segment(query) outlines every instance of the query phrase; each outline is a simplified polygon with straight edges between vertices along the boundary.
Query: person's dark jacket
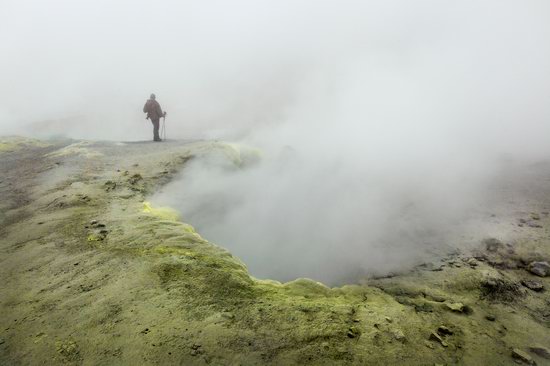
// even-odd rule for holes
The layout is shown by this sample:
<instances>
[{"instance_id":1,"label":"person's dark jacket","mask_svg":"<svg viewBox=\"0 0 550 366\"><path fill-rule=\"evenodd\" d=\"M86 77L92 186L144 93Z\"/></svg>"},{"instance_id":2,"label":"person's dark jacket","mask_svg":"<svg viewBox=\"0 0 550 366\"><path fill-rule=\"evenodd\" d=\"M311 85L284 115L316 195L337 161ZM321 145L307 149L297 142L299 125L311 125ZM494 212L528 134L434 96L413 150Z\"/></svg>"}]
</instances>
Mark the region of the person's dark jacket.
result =
<instances>
[{"instance_id":1,"label":"person's dark jacket","mask_svg":"<svg viewBox=\"0 0 550 366\"><path fill-rule=\"evenodd\" d=\"M152 120L159 120L164 115L161 109L160 105L156 100L152 99L148 99L143 108L143 112L147 114L147 118L149 118Z\"/></svg>"}]
</instances>

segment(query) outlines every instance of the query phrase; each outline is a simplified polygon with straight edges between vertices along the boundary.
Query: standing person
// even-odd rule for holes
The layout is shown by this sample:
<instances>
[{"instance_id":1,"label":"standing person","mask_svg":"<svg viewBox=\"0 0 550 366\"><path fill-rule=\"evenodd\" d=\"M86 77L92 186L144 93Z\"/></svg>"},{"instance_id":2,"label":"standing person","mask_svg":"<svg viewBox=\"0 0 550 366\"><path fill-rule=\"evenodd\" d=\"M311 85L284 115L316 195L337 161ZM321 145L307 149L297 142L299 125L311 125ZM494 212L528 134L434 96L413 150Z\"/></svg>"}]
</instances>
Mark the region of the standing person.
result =
<instances>
[{"instance_id":1,"label":"standing person","mask_svg":"<svg viewBox=\"0 0 550 366\"><path fill-rule=\"evenodd\" d=\"M159 104L156 100L155 94L151 94L150 99L147 100L143 108L143 112L148 114L147 115L146 119L150 119L154 127L154 141L161 141L159 134L160 118L166 116L166 112L163 112Z\"/></svg>"}]
</instances>

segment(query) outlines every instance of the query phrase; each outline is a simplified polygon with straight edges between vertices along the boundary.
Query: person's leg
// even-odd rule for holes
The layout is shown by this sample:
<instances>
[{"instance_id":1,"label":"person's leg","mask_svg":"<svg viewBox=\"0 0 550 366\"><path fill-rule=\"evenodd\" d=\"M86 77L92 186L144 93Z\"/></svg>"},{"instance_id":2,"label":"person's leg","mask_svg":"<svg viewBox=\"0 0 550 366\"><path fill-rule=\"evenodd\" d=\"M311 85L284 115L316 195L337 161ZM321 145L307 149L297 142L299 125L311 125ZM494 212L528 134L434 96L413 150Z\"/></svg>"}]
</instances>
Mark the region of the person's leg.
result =
<instances>
[{"instance_id":1,"label":"person's leg","mask_svg":"<svg viewBox=\"0 0 550 366\"><path fill-rule=\"evenodd\" d=\"M152 120L152 121L154 128L154 141L160 141L159 132L159 128L160 122L159 124L159 119L154 119L156 120Z\"/></svg>"}]
</instances>

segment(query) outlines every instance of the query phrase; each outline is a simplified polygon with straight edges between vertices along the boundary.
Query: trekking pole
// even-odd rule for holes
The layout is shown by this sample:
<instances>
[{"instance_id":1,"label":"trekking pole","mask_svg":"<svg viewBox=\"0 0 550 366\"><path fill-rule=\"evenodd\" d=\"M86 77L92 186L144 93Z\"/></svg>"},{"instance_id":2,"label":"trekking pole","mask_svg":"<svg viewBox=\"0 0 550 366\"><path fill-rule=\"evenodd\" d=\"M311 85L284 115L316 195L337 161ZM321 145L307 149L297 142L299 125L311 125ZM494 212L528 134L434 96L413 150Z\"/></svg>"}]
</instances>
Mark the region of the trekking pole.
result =
<instances>
[{"instance_id":1,"label":"trekking pole","mask_svg":"<svg viewBox=\"0 0 550 366\"><path fill-rule=\"evenodd\" d=\"M166 128L165 121L166 117L164 115L163 120L163 127L162 132L163 136L163 140L166 140Z\"/></svg>"}]
</instances>

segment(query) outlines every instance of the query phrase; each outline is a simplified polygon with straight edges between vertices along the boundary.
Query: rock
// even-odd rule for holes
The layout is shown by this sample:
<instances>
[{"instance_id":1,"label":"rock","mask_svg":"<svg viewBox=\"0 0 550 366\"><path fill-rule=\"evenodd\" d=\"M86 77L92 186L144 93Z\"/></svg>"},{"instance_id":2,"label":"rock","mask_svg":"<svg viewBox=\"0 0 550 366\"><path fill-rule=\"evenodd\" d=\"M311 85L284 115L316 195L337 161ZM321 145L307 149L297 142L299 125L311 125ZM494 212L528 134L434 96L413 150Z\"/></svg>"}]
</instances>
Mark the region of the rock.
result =
<instances>
[{"instance_id":1,"label":"rock","mask_svg":"<svg viewBox=\"0 0 550 366\"><path fill-rule=\"evenodd\" d=\"M404 334L401 330L397 329L392 332L395 339L400 342L404 343L406 340L406 338Z\"/></svg>"},{"instance_id":2,"label":"rock","mask_svg":"<svg viewBox=\"0 0 550 366\"><path fill-rule=\"evenodd\" d=\"M540 220L540 215L536 213L532 213L531 216L532 219L535 220Z\"/></svg>"},{"instance_id":3,"label":"rock","mask_svg":"<svg viewBox=\"0 0 550 366\"><path fill-rule=\"evenodd\" d=\"M228 319L230 320L235 318L235 315L233 313L229 312L223 312L221 315L223 318Z\"/></svg>"},{"instance_id":4,"label":"rock","mask_svg":"<svg viewBox=\"0 0 550 366\"><path fill-rule=\"evenodd\" d=\"M392 323L393 322L392 318L388 317L385 317L385 319L388 323Z\"/></svg>"},{"instance_id":5,"label":"rock","mask_svg":"<svg viewBox=\"0 0 550 366\"><path fill-rule=\"evenodd\" d=\"M535 354L546 359L550 359L550 349L547 348L542 346L537 345L529 348L530 351Z\"/></svg>"},{"instance_id":6,"label":"rock","mask_svg":"<svg viewBox=\"0 0 550 366\"><path fill-rule=\"evenodd\" d=\"M109 180L107 181L106 181L104 185L105 189L105 191L109 192L110 191L115 190L117 186L116 182Z\"/></svg>"},{"instance_id":7,"label":"rock","mask_svg":"<svg viewBox=\"0 0 550 366\"><path fill-rule=\"evenodd\" d=\"M137 174L132 175L129 180L128 180L131 185L135 185L136 184L143 179L141 175L139 173L135 173Z\"/></svg>"},{"instance_id":8,"label":"rock","mask_svg":"<svg viewBox=\"0 0 550 366\"><path fill-rule=\"evenodd\" d=\"M448 335L452 335L453 333L454 332L447 327L442 325L443 326L439 326L437 330L437 333L442 336Z\"/></svg>"},{"instance_id":9,"label":"rock","mask_svg":"<svg viewBox=\"0 0 550 366\"><path fill-rule=\"evenodd\" d=\"M65 341L56 341L55 343L56 347L56 351L61 355L66 362L72 361L73 362L80 361L81 359L79 348L76 342L71 340Z\"/></svg>"},{"instance_id":10,"label":"rock","mask_svg":"<svg viewBox=\"0 0 550 366\"><path fill-rule=\"evenodd\" d=\"M466 305L465 305L462 303L447 303L445 304L448 309L454 312L468 314L472 312L471 308Z\"/></svg>"},{"instance_id":11,"label":"rock","mask_svg":"<svg viewBox=\"0 0 550 366\"><path fill-rule=\"evenodd\" d=\"M532 365L536 364L535 363L531 356L525 352L519 349L516 348L512 350L512 357L525 363Z\"/></svg>"},{"instance_id":12,"label":"rock","mask_svg":"<svg viewBox=\"0 0 550 366\"><path fill-rule=\"evenodd\" d=\"M480 282L481 297L491 300L495 300L507 302L512 302L524 295L519 284L513 281L509 276L489 271L484 271L483 276Z\"/></svg>"},{"instance_id":13,"label":"rock","mask_svg":"<svg viewBox=\"0 0 550 366\"><path fill-rule=\"evenodd\" d=\"M430 303L424 302L426 303L418 304L414 304L414 308L416 312L424 312L428 313L429 312L433 312L433 305L430 304Z\"/></svg>"},{"instance_id":14,"label":"rock","mask_svg":"<svg viewBox=\"0 0 550 366\"><path fill-rule=\"evenodd\" d=\"M485 318L486 319L490 321L495 321L496 319L496 317L495 316L490 314L491 315L486 315Z\"/></svg>"},{"instance_id":15,"label":"rock","mask_svg":"<svg viewBox=\"0 0 550 366\"><path fill-rule=\"evenodd\" d=\"M446 299L445 297L441 295L435 294L431 293L433 294L425 294L424 296L431 300L436 302L440 302L441 303L446 301Z\"/></svg>"},{"instance_id":16,"label":"rock","mask_svg":"<svg viewBox=\"0 0 550 366\"><path fill-rule=\"evenodd\" d=\"M466 263L472 267L474 267L478 266L479 263L478 262L475 258L469 258Z\"/></svg>"},{"instance_id":17,"label":"rock","mask_svg":"<svg viewBox=\"0 0 550 366\"><path fill-rule=\"evenodd\" d=\"M530 227L535 228L542 228L543 226L538 223L531 221L530 221L526 224Z\"/></svg>"},{"instance_id":18,"label":"rock","mask_svg":"<svg viewBox=\"0 0 550 366\"><path fill-rule=\"evenodd\" d=\"M536 291L538 292L543 290L544 288L544 286L542 282L541 281L533 280L522 280L521 282L523 286L524 286L530 289L531 290Z\"/></svg>"},{"instance_id":19,"label":"rock","mask_svg":"<svg viewBox=\"0 0 550 366\"><path fill-rule=\"evenodd\" d=\"M473 258L477 260L478 261L483 262L487 261L487 256L484 254L479 253L477 254L473 257Z\"/></svg>"},{"instance_id":20,"label":"rock","mask_svg":"<svg viewBox=\"0 0 550 366\"><path fill-rule=\"evenodd\" d=\"M432 332L429 337L429 340L438 342L439 343L444 347L448 347L448 345L437 333L433 332Z\"/></svg>"},{"instance_id":21,"label":"rock","mask_svg":"<svg viewBox=\"0 0 550 366\"><path fill-rule=\"evenodd\" d=\"M486 250L490 252L495 252L499 249L503 247L503 243L499 240L495 238L486 238L488 239L484 239L483 242L485 245Z\"/></svg>"},{"instance_id":22,"label":"rock","mask_svg":"<svg viewBox=\"0 0 550 366\"><path fill-rule=\"evenodd\" d=\"M350 338L354 338L359 337L361 333L359 329L357 327L353 326L348 329L347 336Z\"/></svg>"},{"instance_id":23,"label":"rock","mask_svg":"<svg viewBox=\"0 0 550 366\"><path fill-rule=\"evenodd\" d=\"M543 262L533 262L528 265L528 271L538 276L542 277L546 277L550 275L550 265L545 261Z\"/></svg>"}]
</instances>

